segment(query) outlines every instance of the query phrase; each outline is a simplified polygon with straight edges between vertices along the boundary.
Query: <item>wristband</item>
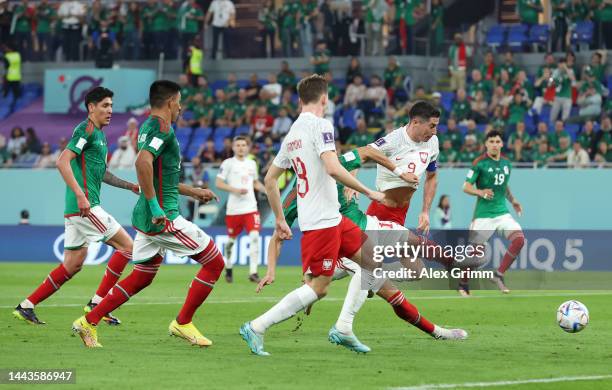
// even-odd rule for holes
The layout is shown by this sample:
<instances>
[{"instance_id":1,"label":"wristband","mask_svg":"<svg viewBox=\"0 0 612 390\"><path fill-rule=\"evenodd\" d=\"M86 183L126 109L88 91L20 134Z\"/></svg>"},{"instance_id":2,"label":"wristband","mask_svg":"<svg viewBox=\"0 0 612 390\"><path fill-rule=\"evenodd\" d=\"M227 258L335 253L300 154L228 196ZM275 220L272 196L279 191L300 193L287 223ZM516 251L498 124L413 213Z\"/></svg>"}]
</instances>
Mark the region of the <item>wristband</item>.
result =
<instances>
[{"instance_id":1,"label":"wristband","mask_svg":"<svg viewBox=\"0 0 612 390\"><path fill-rule=\"evenodd\" d=\"M156 197L153 198L148 200L148 203L153 217L165 217L165 213L164 212L161 208L158 202Z\"/></svg>"},{"instance_id":2,"label":"wristband","mask_svg":"<svg viewBox=\"0 0 612 390\"><path fill-rule=\"evenodd\" d=\"M397 166L393 171L394 174L398 176L399 176L406 172L405 169L399 166Z\"/></svg>"}]
</instances>

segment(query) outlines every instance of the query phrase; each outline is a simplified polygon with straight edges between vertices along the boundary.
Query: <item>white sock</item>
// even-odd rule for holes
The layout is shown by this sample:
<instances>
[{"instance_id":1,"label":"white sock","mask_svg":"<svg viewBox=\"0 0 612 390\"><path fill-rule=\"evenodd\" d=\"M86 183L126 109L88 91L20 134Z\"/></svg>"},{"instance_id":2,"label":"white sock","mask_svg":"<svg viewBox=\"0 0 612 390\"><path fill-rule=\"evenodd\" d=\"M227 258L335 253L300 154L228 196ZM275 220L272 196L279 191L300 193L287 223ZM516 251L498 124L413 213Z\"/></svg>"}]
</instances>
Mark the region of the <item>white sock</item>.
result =
<instances>
[{"instance_id":1,"label":"white sock","mask_svg":"<svg viewBox=\"0 0 612 390\"><path fill-rule=\"evenodd\" d=\"M228 269L232 269L233 265L232 264L232 253L233 249L236 239L230 237L228 241L225 245L224 248L225 268Z\"/></svg>"},{"instance_id":2,"label":"white sock","mask_svg":"<svg viewBox=\"0 0 612 390\"><path fill-rule=\"evenodd\" d=\"M34 304L30 301L27 298L20 303L20 306L23 308L34 308Z\"/></svg>"},{"instance_id":3,"label":"white sock","mask_svg":"<svg viewBox=\"0 0 612 390\"><path fill-rule=\"evenodd\" d=\"M250 323L253 330L261 335L271 326L286 320L316 301L318 300L318 296L310 286L305 284L299 288L294 290L281 299L276 305Z\"/></svg>"},{"instance_id":4,"label":"white sock","mask_svg":"<svg viewBox=\"0 0 612 390\"><path fill-rule=\"evenodd\" d=\"M92 303L97 304L98 304L102 301L103 297L101 297L96 294L92 297L92 300L91 298Z\"/></svg>"},{"instance_id":5,"label":"white sock","mask_svg":"<svg viewBox=\"0 0 612 390\"><path fill-rule=\"evenodd\" d=\"M349 283L347 294L345 298L341 312L335 326L342 334L353 335L352 327L355 316L362 306L367 298L368 291L361 288L361 272L356 272L352 277Z\"/></svg>"},{"instance_id":6,"label":"white sock","mask_svg":"<svg viewBox=\"0 0 612 390\"><path fill-rule=\"evenodd\" d=\"M260 237L259 232L254 230L249 233L250 240L249 251L250 249L249 266L249 274L256 274L258 266L260 249L259 250L259 246Z\"/></svg>"}]
</instances>

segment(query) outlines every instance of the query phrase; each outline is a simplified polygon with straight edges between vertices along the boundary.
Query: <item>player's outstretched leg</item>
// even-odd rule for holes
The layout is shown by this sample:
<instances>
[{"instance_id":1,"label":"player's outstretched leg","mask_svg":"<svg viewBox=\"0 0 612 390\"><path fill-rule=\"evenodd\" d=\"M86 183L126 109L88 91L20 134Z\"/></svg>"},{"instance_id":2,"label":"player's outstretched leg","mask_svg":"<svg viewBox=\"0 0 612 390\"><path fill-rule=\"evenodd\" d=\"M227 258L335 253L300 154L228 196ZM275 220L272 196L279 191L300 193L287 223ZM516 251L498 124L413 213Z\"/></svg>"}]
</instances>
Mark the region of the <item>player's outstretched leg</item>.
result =
<instances>
[{"instance_id":1,"label":"player's outstretched leg","mask_svg":"<svg viewBox=\"0 0 612 390\"><path fill-rule=\"evenodd\" d=\"M270 354L265 352L263 346L264 333L271 326L286 320L326 295L327 289L331 280L331 276L319 276L312 279L309 284L305 284L289 293L274 306L261 316L253 320L242 325L240 329L240 334L246 342L252 353L262 356L266 356Z\"/></svg>"},{"instance_id":2,"label":"player's outstretched leg","mask_svg":"<svg viewBox=\"0 0 612 390\"><path fill-rule=\"evenodd\" d=\"M38 319L34 311L34 307L41 302L45 300L59 290L62 285L72 278L75 274L79 272L86 257L87 253L87 247L82 247L74 250L66 249L64 254L65 258L64 263L59 265L51 271L44 281L39 286L35 291L18 305L13 312L14 317L32 324L45 324L45 322Z\"/></svg>"},{"instance_id":3,"label":"player's outstretched leg","mask_svg":"<svg viewBox=\"0 0 612 390\"><path fill-rule=\"evenodd\" d=\"M525 242L525 238L522 231L514 231L509 236L510 243L499 267L496 271L491 281L496 284L502 293L509 293L510 291L505 284L504 278L504 274L514 261L520 252Z\"/></svg>"},{"instance_id":4,"label":"player's outstretched leg","mask_svg":"<svg viewBox=\"0 0 612 390\"><path fill-rule=\"evenodd\" d=\"M417 308L406 299L403 293L386 281L386 287L378 291L378 295L385 299L389 302L397 316L430 335L436 339L452 340L461 340L465 339L469 336L466 331L461 329L446 329L432 323L420 314Z\"/></svg>"},{"instance_id":5,"label":"player's outstretched leg","mask_svg":"<svg viewBox=\"0 0 612 390\"><path fill-rule=\"evenodd\" d=\"M249 246L249 281L255 283L259 283L260 279L257 271L259 258L260 248L260 233L256 230L252 230L254 231L249 232L250 245Z\"/></svg>"},{"instance_id":6,"label":"player's outstretched leg","mask_svg":"<svg viewBox=\"0 0 612 390\"><path fill-rule=\"evenodd\" d=\"M349 284L347 293L338 320L328 333L328 338L331 343L343 346L350 350L360 353L366 353L372 351L368 346L360 342L353 332L353 322L355 316L362 306L367 298L368 294L368 290L363 290L361 284L361 268L352 261L343 259L342 264L338 264L338 268L345 266L349 267L353 274Z\"/></svg>"},{"instance_id":7,"label":"player's outstretched leg","mask_svg":"<svg viewBox=\"0 0 612 390\"><path fill-rule=\"evenodd\" d=\"M96 347L98 343L97 340L97 333L92 331L102 319L106 315L125 303L132 296L151 284L164 258L158 254L148 261L136 264L133 270L127 277L116 284L108 293L96 307L84 316L76 320L73 324L73 330L77 332L87 347Z\"/></svg>"},{"instance_id":8,"label":"player's outstretched leg","mask_svg":"<svg viewBox=\"0 0 612 390\"><path fill-rule=\"evenodd\" d=\"M236 238L234 237L229 237L228 241L224 246L224 255L226 260L225 269L225 279L227 283L233 283L233 266L231 262L233 248L235 244Z\"/></svg>"},{"instance_id":9,"label":"player's outstretched leg","mask_svg":"<svg viewBox=\"0 0 612 390\"><path fill-rule=\"evenodd\" d=\"M176 319L172 321L169 327L170 334L184 339L194 345L203 346L208 346L212 345L212 341L202 335L192 322L192 319L195 312L211 293L215 283L219 279L224 267L224 259L220 252L211 239L206 249L198 254L191 257L203 266L202 267L191 283L185 302Z\"/></svg>"}]
</instances>

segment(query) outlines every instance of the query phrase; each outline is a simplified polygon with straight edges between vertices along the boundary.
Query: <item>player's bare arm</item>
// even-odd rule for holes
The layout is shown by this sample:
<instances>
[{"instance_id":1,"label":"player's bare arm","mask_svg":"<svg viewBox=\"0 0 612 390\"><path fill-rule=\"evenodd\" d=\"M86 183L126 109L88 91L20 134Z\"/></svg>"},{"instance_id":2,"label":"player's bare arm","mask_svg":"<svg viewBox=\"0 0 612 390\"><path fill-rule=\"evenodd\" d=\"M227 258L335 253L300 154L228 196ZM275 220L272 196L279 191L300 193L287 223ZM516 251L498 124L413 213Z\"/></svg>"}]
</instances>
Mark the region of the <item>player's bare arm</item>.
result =
<instances>
[{"instance_id":1,"label":"player's bare arm","mask_svg":"<svg viewBox=\"0 0 612 390\"><path fill-rule=\"evenodd\" d=\"M141 150L138 154L135 164L139 186L146 199L149 203L153 217L152 219L152 223L159 225L165 224L167 219L165 213L158 204L153 183L153 165L154 158L153 154L145 150Z\"/></svg>"},{"instance_id":2,"label":"player's bare arm","mask_svg":"<svg viewBox=\"0 0 612 390\"><path fill-rule=\"evenodd\" d=\"M207 203L213 200L219 201L219 198L212 190L194 187L183 183L179 183L178 189L180 194L184 196L188 196L194 199L203 203Z\"/></svg>"},{"instance_id":3,"label":"player's bare arm","mask_svg":"<svg viewBox=\"0 0 612 390\"><path fill-rule=\"evenodd\" d=\"M425 233L429 232L430 225L429 216L431 205L435 196L437 185L437 172L433 171L434 172L426 172L426 177L424 186L424 190L423 207L421 212L418 218L418 224L417 229Z\"/></svg>"},{"instance_id":4,"label":"player's bare arm","mask_svg":"<svg viewBox=\"0 0 612 390\"><path fill-rule=\"evenodd\" d=\"M264 287L273 283L275 279L275 272L278 258L279 258L283 242L279 237L275 230L272 237L268 248L267 259L267 272L265 276L260 280L256 289L257 293L261 292Z\"/></svg>"},{"instance_id":5,"label":"player's bare arm","mask_svg":"<svg viewBox=\"0 0 612 390\"><path fill-rule=\"evenodd\" d=\"M138 195L140 192L140 188L138 184L132 183L119 178L107 170L104 175L103 182L109 185L114 187L132 191L133 192Z\"/></svg>"},{"instance_id":6,"label":"player's bare arm","mask_svg":"<svg viewBox=\"0 0 612 390\"><path fill-rule=\"evenodd\" d=\"M492 199L494 194L492 190L490 189L477 189L473 184L466 182L465 182L463 186L463 190L466 194L483 198L483 199L488 200Z\"/></svg>"},{"instance_id":7,"label":"player's bare arm","mask_svg":"<svg viewBox=\"0 0 612 390\"><path fill-rule=\"evenodd\" d=\"M506 198L512 205L514 209L520 217L522 215L523 209L522 211L522 206L518 200L514 197L511 191L509 186L507 186L506 189Z\"/></svg>"},{"instance_id":8,"label":"player's bare arm","mask_svg":"<svg viewBox=\"0 0 612 390\"><path fill-rule=\"evenodd\" d=\"M358 180L349 173L340 163L334 151L326 151L321 154L321 159L322 159L327 173L337 181L367 196L372 200L381 201L384 199L384 193L373 191L366 187Z\"/></svg>"},{"instance_id":9,"label":"player's bare arm","mask_svg":"<svg viewBox=\"0 0 612 390\"><path fill-rule=\"evenodd\" d=\"M278 179L286 170L273 164L272 163L264 179L264 184L269 203L275 216L275 224L276 232L281 240L292 239L292 232L285 219L281 202L280 190L278 186Z\"/></svg>"},{"instance_id":10,"label":"player's bare arm","mask_svg":"<svg viewBox=\"0 0 612 390\"><path fill-rule=\"evenodd\" d=\"M218 177L217 176L215 183L216 187L220 190L238 195L244 195L248 193L248 190L245 188L238 188L231 186L228 184L222 179Z\"/></svg>"},{"instance_id":11,"label":"player's bare arm","mask_svg":"<svg viewBox=\"0 0 612 390\"><path fill-rule=\"evenodd\" d=\"M357 150L363 162L371 160L393 172L406 182L412 185L418 185L418 177L414 173L406 172L405 168L395 165L385 154L378 150L368 145L363 147L358 148Z\"/></svg>"},{"instance_id":12,"label":"player's bare arm","mask_svg":"<svg viewBox=\"0 0 612 390\"><path fill-rule=\"evenodd\" d=\"M80 215L83 217L89 216L90 206L89 201L79 185L70 166L71 162L77 155L69 149L65 149L61 154L56 163L56 165L63 179L69 188L75 193L77 200L77 205L80 211Z\"/></svg>"},{"instance_id":13,"label":"player's bare arm","mask_svg":"<svg viewBox=\"0 0 612 390\"><path fill-rule=\"evenodd\" d=\"M259 180L255 180L253 184L254 184L254 189L259 192L265 193L265 187L261 181Z\"/></svg>"}]
</instances>

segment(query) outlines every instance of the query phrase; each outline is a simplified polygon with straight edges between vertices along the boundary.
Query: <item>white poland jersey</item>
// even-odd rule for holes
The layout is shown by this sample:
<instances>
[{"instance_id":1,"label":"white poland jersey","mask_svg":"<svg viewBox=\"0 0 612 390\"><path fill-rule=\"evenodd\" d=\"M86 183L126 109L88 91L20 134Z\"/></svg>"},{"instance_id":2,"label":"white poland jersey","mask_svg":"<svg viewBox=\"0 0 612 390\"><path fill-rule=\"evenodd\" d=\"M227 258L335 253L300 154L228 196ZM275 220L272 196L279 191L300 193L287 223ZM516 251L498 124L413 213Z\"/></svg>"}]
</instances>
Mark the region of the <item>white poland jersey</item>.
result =
<instances>
[{"instance_id":1,"label":"white poland jersey","mask_svg":"<svg viewBox=\"0 0 612 390\"><path fill-rule=\"evenodd\" d=\"M284 139L279 152L273 162L276 166L285 169L293 167L297 177L297 194L298 222L301 231L307 231L327 228L339 225L342 217L339 211L338 193L335 180L327 173L321 157L322 152L335 151L334 129L332 124L324 118L320 118L309 112L302 112L292 126Z\"/></svg>"},{"instance_id":2,"label":"white poland jersey","mask_svg":"<svg viewBox=\"0 0 612 390\"><path fill-rule=\"evenodd\" d=\"M407 168L407 172L414 173L419 179L419 183L425 170L435 170L435 161L437 160L439 152L439 145L437 136L435 135L426 142L414 142L408 135L405 127L401 127L374 142L370 146L383 152L394 164ZM411 185L405 182L392 172L380 165L377 165L377 171L376 186L379 191L385 191L391 189L402 187L412 187ZM418 185L412 186L415 190Z\"/></svg>"},{"instance_id":3,"label":"white poland jersey","mask_svg":"<svg viewBox=\"0 0 612 390\"><path fill-rule=\"evenodd\" d=\"M238 215L250 213L257 211L257 204L254 192L254 181L257 180L257 166L254 160L245 158L241 161L235 157L223 160L217 176L233 187L248 190L247 194L241 195L230 193L227 204L226 215Z\"/></svg>"}]
</instances>

